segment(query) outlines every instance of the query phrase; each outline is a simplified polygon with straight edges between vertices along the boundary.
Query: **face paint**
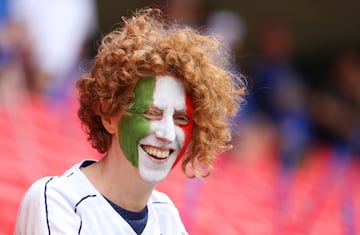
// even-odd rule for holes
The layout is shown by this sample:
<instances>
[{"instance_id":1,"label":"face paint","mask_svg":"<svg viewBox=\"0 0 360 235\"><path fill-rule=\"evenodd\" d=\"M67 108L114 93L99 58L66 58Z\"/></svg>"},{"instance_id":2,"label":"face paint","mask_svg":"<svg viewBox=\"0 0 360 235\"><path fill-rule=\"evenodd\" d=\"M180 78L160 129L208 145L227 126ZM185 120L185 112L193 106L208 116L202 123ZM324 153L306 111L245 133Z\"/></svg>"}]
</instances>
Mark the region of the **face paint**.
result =
<instances>
[{"instance_id":1,"label":"face paint","mask_svg":"<svg viewBox=\"0 0 360 235\"><path fill-rule=\"evenodd\" d=\"M142 78L136 86L134 104L128 111L130 115L125 115L122 119L120 126L120 145L127 158L133 165L138 167L140 175L145 181L155 183L159 182L165 178L172 168L181 158L185 152L191 137L193 123L192 118L193 107L192 102L189 96L185 96L185 90L181 81L170 76L157 76L155 81L154 79L147 81ZM147 91L146 95L141 93ZM141 94L141 98L136 97ZM151 91L152 96L148 95ZM155 83L154 86L149 84Z\"/></svg>"},{"instance_id":2,"label":"face paint","mask_svg":"<svg viewBox=\"0 0 360 235\"><path fill-rule=\"evenodd\" d=\"M152 98L155 87L155 78L151 77L146 77L139 80L135 88L134 93L134 99L133 103L129 109L127 109L127 114L123 116L119 126L119 141L121 148L124 153L126 157L134 166L138 167L138 144L139 140L143 138L150 133L150 123L148 119L143 116L143 113L150 108L153 102Z\"/></svg>"},{"instance_id":3,"label":"face paint","mask_svg":"<svg viewBox=\"0 0 360 235\"><path fill-rule=\"evenodd\" d=\"M190 122L185 125L182 125L180 126L184 132L185 133L185 137L184 146L179 153L173 167L179 162L185 153L186 150L190 142L193 128L193 120L192 118L194 109L192 99L188 93L186 96L186 113L188 117L191 117L189 121Z\"/></svg>"}]
</instances>

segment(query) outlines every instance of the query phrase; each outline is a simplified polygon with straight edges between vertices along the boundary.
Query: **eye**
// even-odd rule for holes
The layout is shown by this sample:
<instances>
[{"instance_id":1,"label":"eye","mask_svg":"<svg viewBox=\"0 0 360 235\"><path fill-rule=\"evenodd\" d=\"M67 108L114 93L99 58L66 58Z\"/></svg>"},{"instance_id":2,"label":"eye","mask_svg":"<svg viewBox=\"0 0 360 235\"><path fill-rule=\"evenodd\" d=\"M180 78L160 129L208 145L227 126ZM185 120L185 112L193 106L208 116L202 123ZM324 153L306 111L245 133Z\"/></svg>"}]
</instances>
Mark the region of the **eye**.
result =
<instances>
[{"instance_id":1,"label":"eye","mask_svg":"<svg viewBox=\"0 0 360 235\"><path fill-rule=\"evenodd\" d=\"M181 126L189 124L190 120L190 118L185 114L175 114L174 116L174 120L175 124L176 124Z\"/></svg>"},{"instance_id":2,"label":"eye","mask_svg":"<svg viewBox=\"0 0 360 235\"><path fill-rule=\"evenodd\" d=\"M144 117L145 117L150 120L160 120L162 117L162 111L157 109L150 108L150 109L146 111L143 113Z\"/></svg>"}]
</instances>

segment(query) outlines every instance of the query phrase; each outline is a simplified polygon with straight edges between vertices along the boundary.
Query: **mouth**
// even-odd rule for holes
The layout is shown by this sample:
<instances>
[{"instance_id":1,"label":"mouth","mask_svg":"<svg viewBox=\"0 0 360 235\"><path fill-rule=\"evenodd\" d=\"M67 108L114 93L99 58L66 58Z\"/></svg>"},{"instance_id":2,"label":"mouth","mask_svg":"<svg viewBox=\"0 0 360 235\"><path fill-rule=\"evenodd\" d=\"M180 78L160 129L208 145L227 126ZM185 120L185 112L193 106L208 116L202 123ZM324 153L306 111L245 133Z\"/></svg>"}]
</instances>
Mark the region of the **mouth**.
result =
<instances>
[{"instance_id":1,"label":"mouth","mask_svg":"<svg viewBox=\"0 0 360 235\"><path fill-rule=\"evenodd\" d=\"M152 146L146 145L140 145L143 150L151 157L158 160L163 160L169 158L169 156L175 151L172 149L165 149L157 148Z\"/></svg>"}]
</instances>

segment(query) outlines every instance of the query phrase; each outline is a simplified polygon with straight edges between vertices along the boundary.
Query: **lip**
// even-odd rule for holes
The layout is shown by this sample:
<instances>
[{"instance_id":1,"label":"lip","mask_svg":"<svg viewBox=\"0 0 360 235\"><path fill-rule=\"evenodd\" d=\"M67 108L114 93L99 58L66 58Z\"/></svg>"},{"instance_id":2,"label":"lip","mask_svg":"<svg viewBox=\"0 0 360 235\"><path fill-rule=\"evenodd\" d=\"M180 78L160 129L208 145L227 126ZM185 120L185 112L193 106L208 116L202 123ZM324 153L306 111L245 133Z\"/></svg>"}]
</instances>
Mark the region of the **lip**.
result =
<instances>
[{"instance_id":1,"label":"lip","mask_svg":"<svg viewBox=\"0 0 360 235\"><path fill-rule=\"evenodd\" d=\"M174 149L162 148L150 145L147 145L144 144L140 145L141 148L152 161L159 162L166 162L170 157L174 151ZM167 155L166 157L163 155ZM164 156L161 156L162 155Z\"/></svg>"}]
</instances>

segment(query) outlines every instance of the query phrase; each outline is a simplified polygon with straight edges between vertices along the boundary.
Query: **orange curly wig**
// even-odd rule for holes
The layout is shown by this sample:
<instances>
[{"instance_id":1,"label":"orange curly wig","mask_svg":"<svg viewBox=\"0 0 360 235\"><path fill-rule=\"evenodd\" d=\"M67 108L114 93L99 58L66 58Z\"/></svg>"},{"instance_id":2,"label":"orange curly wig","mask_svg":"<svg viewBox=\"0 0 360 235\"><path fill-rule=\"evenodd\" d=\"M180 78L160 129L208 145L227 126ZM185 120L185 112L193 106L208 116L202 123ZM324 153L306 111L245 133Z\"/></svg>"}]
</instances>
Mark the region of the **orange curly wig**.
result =
<instances>
[{"instance_id":1,"label":"orange curly wig","mask_svg":"<svg viewBox=\"0 0 360 235\"><path fill-rule=\"evenodd\" d=\"M158 9L143 9L134 13L130 19L123 19L125 25L111 32L103 38L93 65L89 75L82 77L77 83L80 105L78 115L93 147L101 153L106 153L111 143L111 136L104 128L101 121L102 116L109 117L125 110L132 101L134 88L139 78L147 76L154 76L164 73L169 73L183 81L186 89L192 97L194 105L194 111L193 115L194 125L191 142L186 155L182 162L182 168L187 176L206 176L211 172L213 161L218 153L231 148L230 142L230 118L236 114L240 102L242 101L245 89L243 77L239 74L232 73L228 59L220 51L220 42L215 36L203 35L194 29L179 25L166 19ZM188 167L189 163L193 172L192 175L188 174Z\"/></svg>"}]
</instances>

